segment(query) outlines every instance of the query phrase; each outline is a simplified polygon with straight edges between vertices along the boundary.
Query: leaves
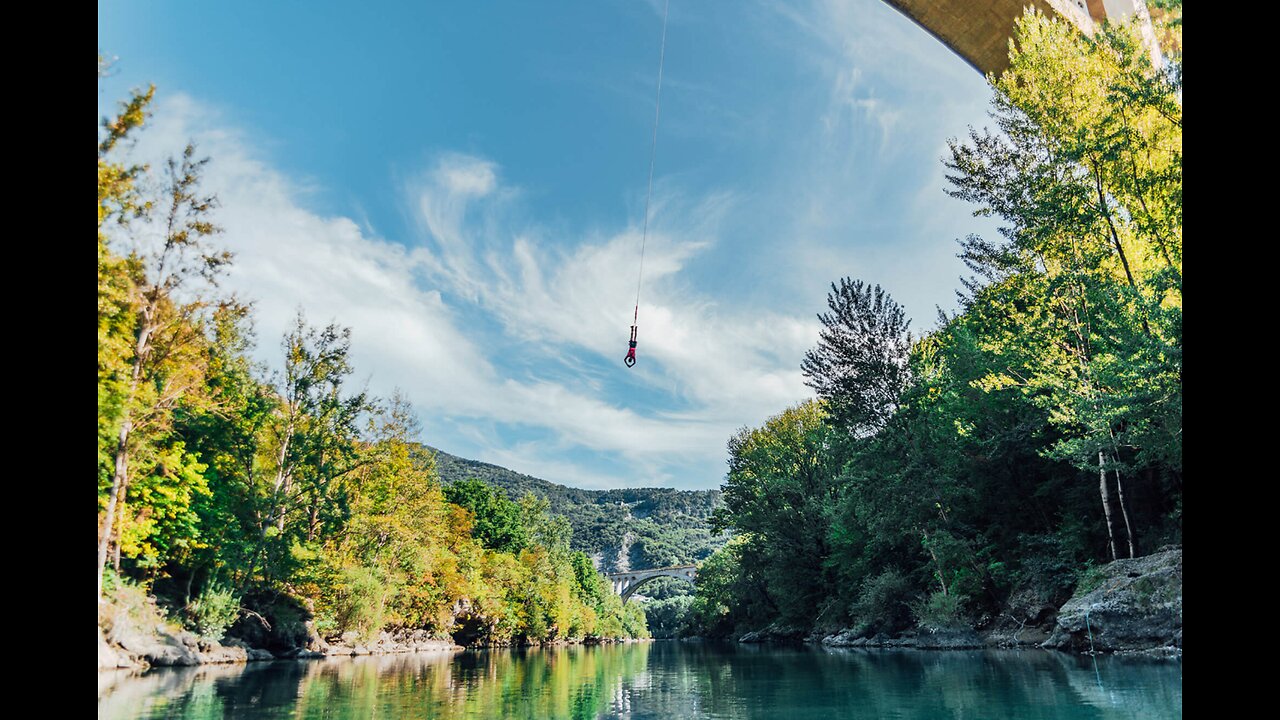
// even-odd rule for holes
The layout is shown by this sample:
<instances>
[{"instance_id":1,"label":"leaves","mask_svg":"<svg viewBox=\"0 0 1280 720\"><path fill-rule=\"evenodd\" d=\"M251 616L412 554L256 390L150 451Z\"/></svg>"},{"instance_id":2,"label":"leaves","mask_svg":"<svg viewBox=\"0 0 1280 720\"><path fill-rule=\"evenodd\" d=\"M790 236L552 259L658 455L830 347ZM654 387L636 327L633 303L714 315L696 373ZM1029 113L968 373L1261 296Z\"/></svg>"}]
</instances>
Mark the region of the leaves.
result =
<instances>
[{"instance_id":1,"label":"leaves","mask_svg":"<svg viewBox=\"0 0 1280 720\"><path fill-rule=\"evenodd\" d=\"M976 215L1000 218L998 237L970 236L960 242L960 256L969 271L958 314L940 316L938 327L912 344L903 312L880 287L845 278L832 285L818 345L803 358L802 371L823 402L793 408L732 438L724 506L713 519L740 534L702 568L695 615L706 633L759 628L769 623L895 632L913 622L938 626L1000 612L1012 594L1063 602L1079 567L1125 545L1132 551L1181 539L1182 409L1182 183L1181 58L1157 68L1133 26L1104 26L1090 37L1030 10L1020 21L1009 70L995 82L991 127L952 142L945 162L950 195L974 204Z\"/></svg>"}]
</instances>

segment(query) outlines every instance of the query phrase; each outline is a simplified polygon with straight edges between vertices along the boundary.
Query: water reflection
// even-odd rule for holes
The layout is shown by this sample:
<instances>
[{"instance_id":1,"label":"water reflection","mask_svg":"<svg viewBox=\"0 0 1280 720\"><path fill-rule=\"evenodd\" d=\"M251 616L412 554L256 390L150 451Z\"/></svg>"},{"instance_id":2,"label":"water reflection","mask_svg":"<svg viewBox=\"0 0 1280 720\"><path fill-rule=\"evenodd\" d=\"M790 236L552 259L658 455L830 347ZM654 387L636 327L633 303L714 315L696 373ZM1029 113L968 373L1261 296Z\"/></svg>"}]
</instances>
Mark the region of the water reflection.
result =
<instances>
[{"instance_id":1,"label":"water reflection","mask_svg":"<svg viewBox=\"0 0 1280 720\"><path fill-rule=\"evenodd\" d=\"M144 674L100 673L98 718L477 718L765 718L988 718L1142 718L1181 717L1182 691L1181 662L1112 657L1093 659L1048 652L987 651L940 652L751 647L658 643L617 646L540 648L528 650L409 655L164 670Z\"/></svg>"}]
</instances>

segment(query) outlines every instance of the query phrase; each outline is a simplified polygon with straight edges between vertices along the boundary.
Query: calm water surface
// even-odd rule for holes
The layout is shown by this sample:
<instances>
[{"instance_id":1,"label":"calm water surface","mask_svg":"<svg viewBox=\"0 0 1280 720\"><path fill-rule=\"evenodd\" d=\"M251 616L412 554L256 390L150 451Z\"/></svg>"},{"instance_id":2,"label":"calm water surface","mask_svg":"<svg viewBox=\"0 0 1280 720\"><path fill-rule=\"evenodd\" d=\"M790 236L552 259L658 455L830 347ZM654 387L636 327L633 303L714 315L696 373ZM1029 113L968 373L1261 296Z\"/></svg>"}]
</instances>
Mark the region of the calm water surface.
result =
<instances>
[{"instance_id":1,"label":"calm water surface","mask_svg":"<svg viewBox=\"0 0 1280 720\"><path fill-rule=\"evenodd\" d=\"M143 718L532 718L536 719L807 718L1180 718L1182 714L1182 661L1103 657L1096 660L1043 651L984 651L838 650L700 645L662 642L598 647L577 647L250 664L246 666L155 670L145 674L101 673L98 677L98 718Z\"/></svg>"}]
</instances>

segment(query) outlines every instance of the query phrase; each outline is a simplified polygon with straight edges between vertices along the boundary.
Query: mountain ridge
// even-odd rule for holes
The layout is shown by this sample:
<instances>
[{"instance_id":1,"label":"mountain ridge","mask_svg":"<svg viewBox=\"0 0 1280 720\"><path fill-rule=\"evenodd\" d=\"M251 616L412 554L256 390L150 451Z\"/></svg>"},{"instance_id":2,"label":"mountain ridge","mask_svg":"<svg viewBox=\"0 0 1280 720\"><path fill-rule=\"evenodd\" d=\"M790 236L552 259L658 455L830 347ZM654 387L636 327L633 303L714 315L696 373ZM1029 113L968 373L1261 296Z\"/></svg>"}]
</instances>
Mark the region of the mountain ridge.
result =
<instances>
[{"instance_id":1,"label":"mountain ridge","mask_svg":"<svg viewBox=\"0 0 1280 720\"><path fill-rule=\"evenodd\" d=\"M444 484L474 478L502 490L514 501L529 492L547 500L553 514L564 516L573 528L572 547L588 554L603 572L617 572L637 568L690 564L704 559L727 540L727 536L712 534L710 524L711 513L722 503L720 490L679 490L672 488L621 488L602 490L576 488L522 473L491 463L464 458L424 444L423 448L435 455L437 473Z\"/></svg>"}]
</instances>

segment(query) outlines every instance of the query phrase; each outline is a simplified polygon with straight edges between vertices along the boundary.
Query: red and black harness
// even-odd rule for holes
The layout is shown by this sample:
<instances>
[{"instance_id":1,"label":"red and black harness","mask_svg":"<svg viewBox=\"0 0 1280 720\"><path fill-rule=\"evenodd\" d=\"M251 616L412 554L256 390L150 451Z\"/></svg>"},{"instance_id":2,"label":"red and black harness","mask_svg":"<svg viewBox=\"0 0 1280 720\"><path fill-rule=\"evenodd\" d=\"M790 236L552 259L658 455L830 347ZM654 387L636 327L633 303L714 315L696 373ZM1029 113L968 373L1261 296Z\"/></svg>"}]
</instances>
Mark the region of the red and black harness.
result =
<instances>
[{"instance_id":1,"label":"red and black harness","mask_svg":"<svg viewBox=\"0 0 1280 720\"><path fill-rule=\"evenodd\" d=\"M635 324L638 320L638 307L637 305L635 318L631 327L631 331L628 351L624 359L624 364L629 368L635 365L636 361L637 333L637 324Z\"/></svg>"}]
</instances>

